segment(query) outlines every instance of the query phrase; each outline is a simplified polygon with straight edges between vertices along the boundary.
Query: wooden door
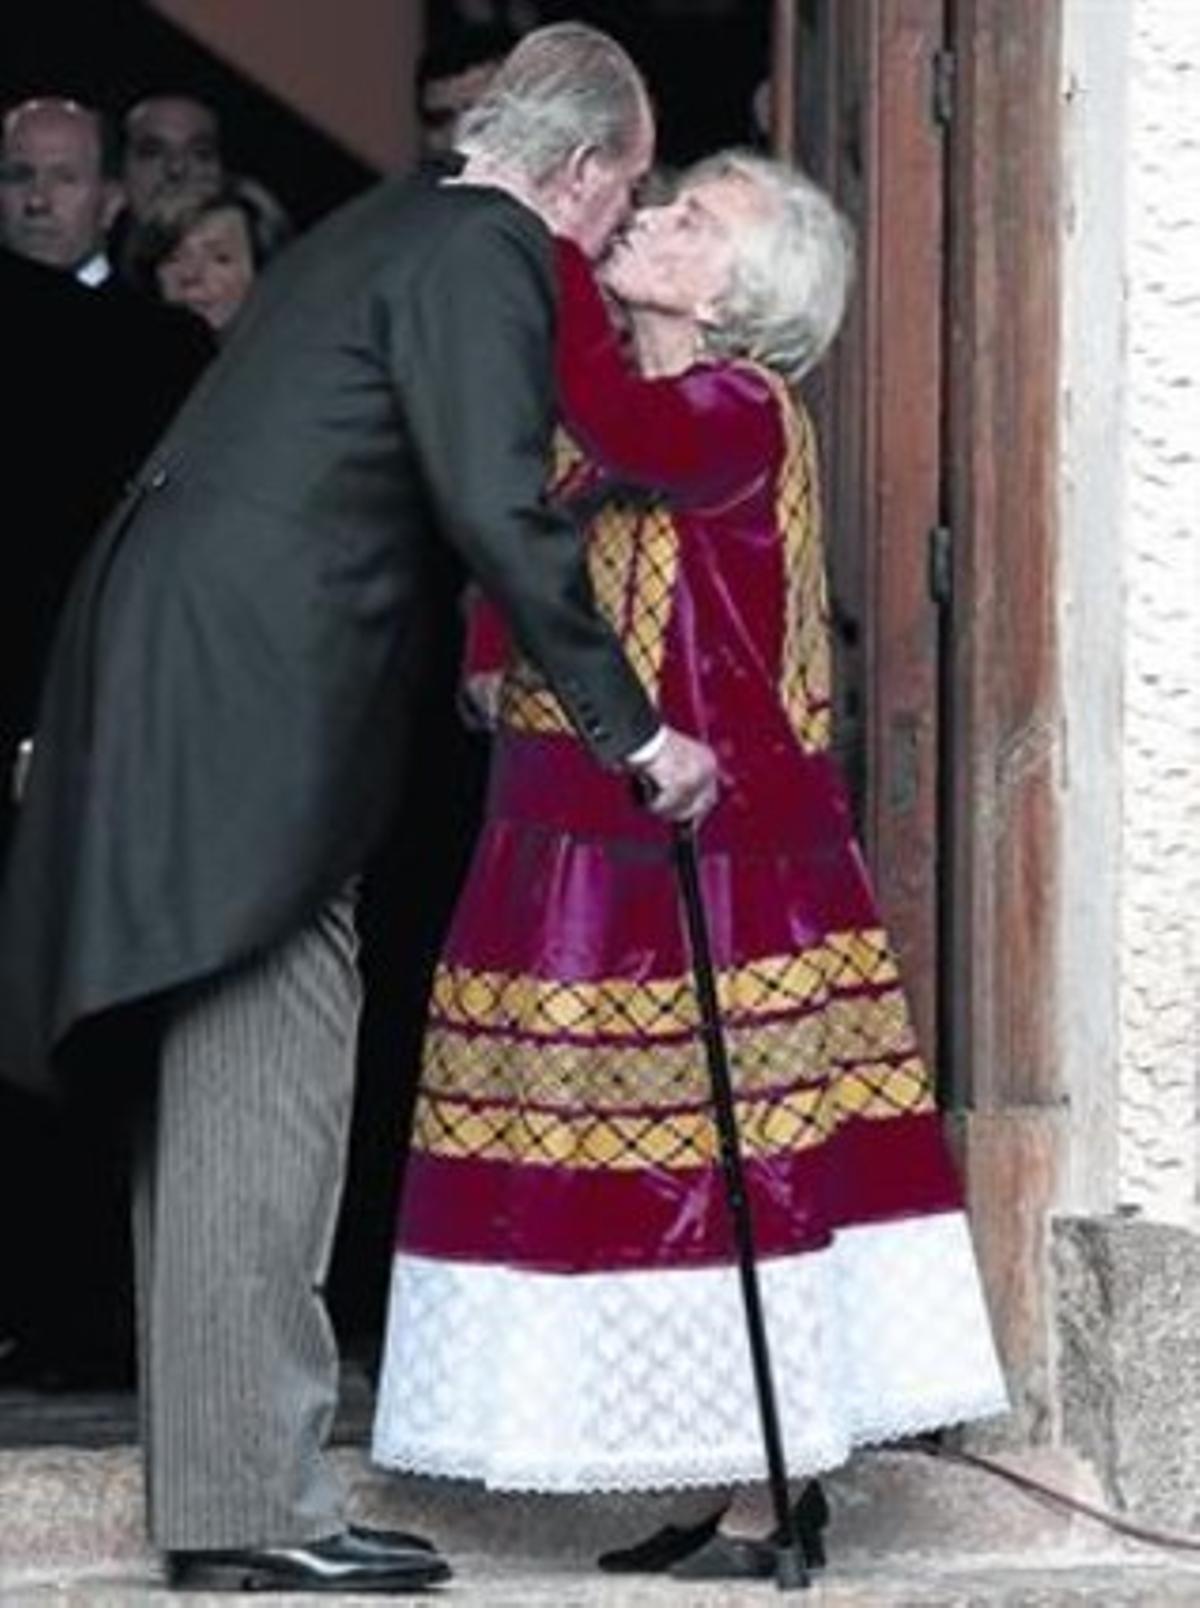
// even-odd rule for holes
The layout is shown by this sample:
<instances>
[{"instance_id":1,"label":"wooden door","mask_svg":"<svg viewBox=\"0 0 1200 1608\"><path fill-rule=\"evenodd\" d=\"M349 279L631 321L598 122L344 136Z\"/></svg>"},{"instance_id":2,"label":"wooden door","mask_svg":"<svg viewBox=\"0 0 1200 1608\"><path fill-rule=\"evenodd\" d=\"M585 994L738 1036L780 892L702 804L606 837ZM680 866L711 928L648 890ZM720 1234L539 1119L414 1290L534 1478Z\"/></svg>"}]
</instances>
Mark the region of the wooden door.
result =
<instances>
[{"instance_id":1,"label":"wooden door","mask_svg":"<svg viewBox=\"0 0 1200 1608\"><path fill-rule=\"evenodd\" d=\"M855 794L859 825L885 917L899 948L924 1050L936 1065L940 1021L941 619L936 580L943 564L940 443L943 384L944 136L939 113L946 0L777 0L774 32L774 140L831 190L858 230L858 275L849 317L834 352L815 379L811 397L822 441L837 653L838 744Z\"/></svg>"},{"instance_id":2,"label":"wooden door","mask_svg":"<svg viewBox=\"0 0 1200 1608\"><path fill-rule=\"evenodd\" d=\"M1008 1433L1042 1440L1055 1422L1047 1238L1064 1159L1055 992L1061 711L1058 690L1056 552L1061 120L1061 0L775 0L776 135L831 188L860 230L861 273L853 313L814 396L825 451L833 586L846 626L840 694L866 844L885 911L899 945L925 1044L938 1055L944 1101L963 1114L951 1127L960 1147L978 1251L1016 1410Z\"/></svg>"}]
</instances>

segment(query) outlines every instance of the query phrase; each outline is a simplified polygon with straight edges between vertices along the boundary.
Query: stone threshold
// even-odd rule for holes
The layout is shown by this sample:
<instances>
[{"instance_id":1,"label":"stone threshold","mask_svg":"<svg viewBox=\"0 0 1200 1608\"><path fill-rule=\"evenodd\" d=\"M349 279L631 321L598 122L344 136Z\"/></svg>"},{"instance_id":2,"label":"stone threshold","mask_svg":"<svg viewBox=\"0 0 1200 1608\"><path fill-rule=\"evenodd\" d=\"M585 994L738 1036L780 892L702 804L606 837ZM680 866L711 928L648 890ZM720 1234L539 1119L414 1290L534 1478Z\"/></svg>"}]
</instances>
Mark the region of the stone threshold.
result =
<instances>
[{"instance_id":1,"label":"stone threshold","mask_svg":"<svg viewBox=\"0 0 1200 1608\"><path fill-rule=\"evenodd\" d=\"M900 1451L864 1452L826 1481L833 1515L828 1537L832 1566L805 1600L817 1604L1044 1604L1200 1602L1200 1556L1192 1559L1123 1541L1094 1522L1047 1507L980 1471ZM458 1567L458 1585L444 1598L499 1605L543 1604L718 1604L756 1600L774 1587L692 1587L673 1582L604 1579L591 1567L595 1553L655 1528L670 1508L670 1496L555 1498L494 1496L464 1483L392 1477L371 1468L360 1451L344 1447L333 1454L351 1493L351 1510L363 1523L409 1527L432 1534ZM144 1542L139 1454L127 1447L83 1451L64 1447L0 1453L0 1597L5 1606L27 1603L147 1604L166 1597L156 1561ZM1044 1453L1007 1454L1006 1461L1060 1488L1080 1481L1060 1457Z\"/></svg>"}]
</instances>

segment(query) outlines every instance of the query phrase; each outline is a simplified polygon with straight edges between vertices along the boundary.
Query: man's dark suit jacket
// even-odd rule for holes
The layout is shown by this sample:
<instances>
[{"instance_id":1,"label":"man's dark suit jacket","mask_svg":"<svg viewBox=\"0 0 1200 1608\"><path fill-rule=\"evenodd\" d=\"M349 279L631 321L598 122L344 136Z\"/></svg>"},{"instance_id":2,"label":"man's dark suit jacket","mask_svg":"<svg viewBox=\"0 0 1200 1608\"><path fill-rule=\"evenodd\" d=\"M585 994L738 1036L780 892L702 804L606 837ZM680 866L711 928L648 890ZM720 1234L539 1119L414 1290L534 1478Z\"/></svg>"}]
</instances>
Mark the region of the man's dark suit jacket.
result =
<instances>
[{"instance_id":1,"label":"man's dark suit jacket","mask_svg":"<svg viewBox=\"0 0 1200 1608\"><path fill-rule=\"evenodd\" d=\"M15 744L31 731L50 637L71 575L86 546L213 353L213 342L201 320L138 300L131 292L92 291L68 275L0 250L0 389L9 398L4 410L3 543L0 597L0 763L7 778Z\"/></svg>"},{"instance_id":2,"label":"man's dark suit jacket","mask_svg":"<svg viewBox=\"0 0 1200 1608\"><path fill-rule=\"evenodd\" d=\"M436 542L449 539L495 599L601 762L615 763L647 739L658 722L614 637L595 613L578 534L542 497L552 417L553 278L549 236L534 215L497 190L395 180L344 209L291 249L264 278L229 345L207 373L98 539L73 590L48 677L28 795L16 834L0 917L0 1014L5 1022L4 1071L35 1083L51 1045L82 1018L217 972L289 934L362 866L394 804Z\"/></svg>"}]
</instances>

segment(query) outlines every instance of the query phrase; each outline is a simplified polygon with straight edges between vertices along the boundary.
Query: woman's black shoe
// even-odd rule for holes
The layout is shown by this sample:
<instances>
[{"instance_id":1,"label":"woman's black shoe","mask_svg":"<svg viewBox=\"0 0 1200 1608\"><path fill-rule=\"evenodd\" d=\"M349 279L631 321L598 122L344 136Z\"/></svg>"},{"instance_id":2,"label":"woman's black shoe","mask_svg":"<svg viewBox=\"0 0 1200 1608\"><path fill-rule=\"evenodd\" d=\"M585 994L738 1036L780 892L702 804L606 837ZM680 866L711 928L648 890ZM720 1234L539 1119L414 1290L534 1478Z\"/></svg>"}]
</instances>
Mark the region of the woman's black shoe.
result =
<instances>
[{"instance_id":1,"label":"woman's black shoe","mask_svg":"<svg viewBox=\"0 0 1200 1608\"><path fill-rule=\"evenodd\" d=\"M596 1562L602 1571L613 1573L661 1573L700 1548L714 1536L722 1513L718 1512L692 1526L666 1525L641 1542L626 1548L611 1550L600 1555Z\"/></svg>"},{"instance_id":2,"label":"woman's black shoe","mask_svg":"<svg viewBox=\"0 0 1200 1608\"><path fill-rule=\"evenodd\" d=\"M718 1531L701 1546L671 1566L668 1572L673 1579L702 1580L754 1580L775 1578L777 1571L777 1548L769 1541L728 1536Z\"/></svg>"},{"instance_id":3,"label":"woman's black shoe","mask_svg":"<svg viewBox=\"0 0 1200 1608\"><path fill-rule=\"evenodd\" d=\"M718 1512L693 1526L667 1525L634 1546L603 1553L597 1561L600 1568L609 1573L668 1573L677 1578L746 1579L767 1578L775 1574L775 1558L782 1538L776 1530L766 1541L725 1536L717 1533L722 1512ZM817 1571L827 1564L823 1532L830 1518L826 1496L818 1479L809 1480L792 1506L792 1520L808 1569Z\"/></svg>"},{"instance_id":4,"label":"woman's black shoe","mask_svg":"<svg viewBox=\"0 0 1200 1608\"><path fill-rule=\"evenodd\" d=\"M818 1570L826 1566L826 1551L822 1532L828 1525L830 1514L827 1500L823 1488L818 1480L810 1479L791 1508L792 1526L799 1538L807 1567L811 1570ZM782 1539L777 1529L770 1538L772 1545L779 1545Z\"/></svg>"}]
</instances>

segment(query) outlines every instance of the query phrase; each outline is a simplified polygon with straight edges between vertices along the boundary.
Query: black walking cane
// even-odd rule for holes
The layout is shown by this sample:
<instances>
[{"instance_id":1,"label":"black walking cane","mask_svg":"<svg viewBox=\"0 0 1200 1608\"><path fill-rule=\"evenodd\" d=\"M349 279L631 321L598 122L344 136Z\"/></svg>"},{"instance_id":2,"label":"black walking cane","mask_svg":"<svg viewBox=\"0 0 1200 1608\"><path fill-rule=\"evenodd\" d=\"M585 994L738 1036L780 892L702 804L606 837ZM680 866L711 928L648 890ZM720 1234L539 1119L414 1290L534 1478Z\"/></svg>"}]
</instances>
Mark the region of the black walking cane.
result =
<instances>
[{"instance_id":1,"label":"black walking cane","mask_svg":"<svg viewBox=\"0 0 1200 1608\"><path fill-rule=\"evenodd\" d=\"M801 1589L810 1585L802 1545L790 1508L787 1473L760 1291L750 1203L746 1188L729 1063L720 1017L716 982L693 829L683 825L674 828L673 849L691 949L693 970L714 1105L729 1215L737 1252L741 1287L772 1500L775 1512L776 1582L781 1590Z\"/></svg>"}]
</instances>

